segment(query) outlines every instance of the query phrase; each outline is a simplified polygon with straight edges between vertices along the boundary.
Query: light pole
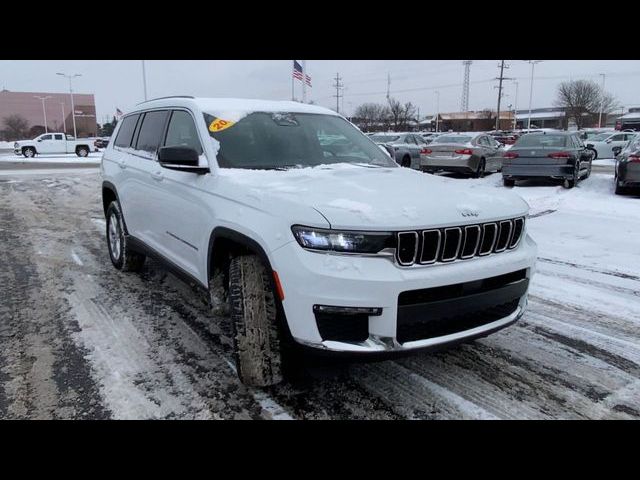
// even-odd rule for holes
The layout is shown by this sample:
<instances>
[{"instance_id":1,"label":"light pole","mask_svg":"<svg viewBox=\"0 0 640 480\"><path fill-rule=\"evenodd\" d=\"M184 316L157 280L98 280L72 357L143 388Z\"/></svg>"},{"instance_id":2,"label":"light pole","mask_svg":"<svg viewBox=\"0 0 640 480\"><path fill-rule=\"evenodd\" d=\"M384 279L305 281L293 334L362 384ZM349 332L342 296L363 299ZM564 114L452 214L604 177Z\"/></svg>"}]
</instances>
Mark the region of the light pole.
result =
<instances>
[{"instance_id":1,"label":"light pole","mask_svg":"<svg viewBox=\"0 0 640 480\"><path fill-rule=\"evenodd\" d=\"M527 129L531 129L531 124L532 104L533 83L534 75L534 70L535 64L539 63L542 61L540 60L526 60L527 62L531 64L531 73L530 88L529 111L528 124Z\"/></svg>"},{"instance_id":2,"label":"light pole","mask_svg":"<svg viewBox=\"0 0 640 480\"><path fill-rule=\"evenodd\" d=\"M147 90L146 73L145 62L146 61L142 60L142 72L143 80L144 96L144 100L147 101Z\"/></svg>"},{"instance_id":3,"label":"light pole","mask_svg":"<svg viewBox=\"0 0 640 480\"><path fill-rule=\"evenodd\" d=\"M69 82L71 102L72 111L72 115L74 134L74 138L77 139L77 134L75 116L75 109L73 96L72 83L72 78L83 76L81 74L77 74L69 75L62 73L56 73L56 75L64 76L64 77L68 78Z\"/></svg>"},{"instance_id":4,"label":"light pole","mask_svg":"<svg viewBox=\"0 0 640 480\"><path fill-rule=\"evenodd\" d=\"M440 92L438 91L433 92L435 93L437 99L436 112L436 132L439 132L439 104Z\"/></svg>"},{"instance_id":5,"label":"light pole","mask_svg":"<svg viewBox=\"0 0 640 480\"><path fill-rule=\"evenodd\" d=\"M46 114L45 104L45 100L48 99L53 98L50 96L43 97L35 96L33 97L39 99L42 101L43 114L44 116L44 121L45 133L48 133L47 121Z\"/></svg>"},{"instance_id":6,"label":"light pole","mask_svg":"<svg viewBox=\"0 0 640 480\"><path fill-rule=\"evenodd\" d=\"M517 119L516 117L517 113L518 93L518 87L519 85L517 80L513 80L513 84L514 83L516 88L515 92L514 107L514 116L513 129L515 130L517 126Z\"/></svg>"},{"instance_id":7,"label":"light pole","mask_svg":"<svg viewBox=\"0 0 640 480\"><path fill-rule=\"evenodd\" d=\"M64 109L64 102L60 102L62 110L62 115L63 125L65 136L66 134L66 121Z\"/></svg>"},{"instance_id":8,"label":"light pole","mask_svg":"<svg viewBox=\"0 0 640 480\"><path fill-rule=\"evenodd\" d=\"M605 82L605 78L606 74L598 74L603 77L602 78L602 82L600 107L598 124L598 128L601 128L601 123L603 110L604 98L605 93L604 90Z\"/></svg>"}]
</instances>

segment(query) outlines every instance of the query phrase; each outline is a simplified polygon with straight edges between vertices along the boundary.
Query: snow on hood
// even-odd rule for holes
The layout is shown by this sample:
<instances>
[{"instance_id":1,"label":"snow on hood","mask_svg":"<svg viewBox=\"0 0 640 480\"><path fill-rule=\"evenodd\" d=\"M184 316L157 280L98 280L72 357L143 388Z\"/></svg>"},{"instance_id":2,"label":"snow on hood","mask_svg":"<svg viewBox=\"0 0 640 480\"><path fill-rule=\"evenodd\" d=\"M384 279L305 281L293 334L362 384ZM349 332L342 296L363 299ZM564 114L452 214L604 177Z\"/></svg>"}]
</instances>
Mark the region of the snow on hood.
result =
<instances>
[{"instance_id":1,"label":"snow on hood","mask_svg":"<svg viewBox=\"0 0 640 480\"><path fill-rule=\"evenodd\" d=\"M319 211L334 228L353 229L396 230L470 224L524 215L528 212L528 204L516 194L479 185L471 185L463 181L435 176L404 168L370 168L346 164L337 164L283 171L268 170L220 169L220 178L229 183L229 190L243 196L243 202L266 208L267 203L272 207L279 202L299 207L305 205Z\"/></svg>"}]
</instances>

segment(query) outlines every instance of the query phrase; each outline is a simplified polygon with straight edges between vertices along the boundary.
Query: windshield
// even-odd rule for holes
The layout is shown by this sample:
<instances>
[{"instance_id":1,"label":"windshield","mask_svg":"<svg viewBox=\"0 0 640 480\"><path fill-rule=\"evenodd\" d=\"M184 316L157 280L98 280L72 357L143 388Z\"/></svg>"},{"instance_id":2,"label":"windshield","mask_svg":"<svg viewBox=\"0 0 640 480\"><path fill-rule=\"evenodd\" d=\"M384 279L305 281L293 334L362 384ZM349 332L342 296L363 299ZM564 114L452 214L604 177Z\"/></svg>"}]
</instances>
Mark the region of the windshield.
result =
<instances>
[{"instance_id":1,"label":"windshield","mask_svg":"<svg viewBox=\"0 0 640 480\"><path fill-rule=\"evenodd\" d=\"M433 143L468 143L472 138L471 136L453 135L443 135L434 139Z\"/></svg>"},{"instance_id":2,"label":"windshield","mask_svg":"<svg viewBox=\"0 0 640 480\"><path fill-rule=\"evenodd\" d=\"M599 134L591 136L588 136L588 139L592 141L604 141L610 137L612 135L609 133L601 133Z\"/></svg>"},{"instance_id":3,"label":"windshield","mask_svg":"<svg viewBox=\"0 0 640 480\"><path fill-rule=\"evenodd\" d=\"M300 113L277 113L255 112L247 115L235 123L204 113L204 117L210 134L220 145L217 155L218 164L223 168L268 169L278 169L302 167L311 167L325 164L342 163L365 164L366 166L397 167L398 165L373 142L343 118L331 115Z\"/></svg>"},{"instance_id":4,"label":"windshield","mask_svg":"<svg viewBox=\"0 0 640 480\"><path fill-rule=\"evenodd\" d=\"M516 142L515 146L520 147L564 147L569 146L567 142L570 137L563 135L535 134L527 134L522 137Z\"/></svg>"},{"instance_id":5,"label":"windshield","mask_svg":"<svg viewBox=\"0 0 640 480\"><path fill-rule=\"evenodd\" d=\"M383 135L374 135L370 137L374 142L379 143L387 143L396 141L400 138L399 136Z\"/></svg>"}]
</instances>

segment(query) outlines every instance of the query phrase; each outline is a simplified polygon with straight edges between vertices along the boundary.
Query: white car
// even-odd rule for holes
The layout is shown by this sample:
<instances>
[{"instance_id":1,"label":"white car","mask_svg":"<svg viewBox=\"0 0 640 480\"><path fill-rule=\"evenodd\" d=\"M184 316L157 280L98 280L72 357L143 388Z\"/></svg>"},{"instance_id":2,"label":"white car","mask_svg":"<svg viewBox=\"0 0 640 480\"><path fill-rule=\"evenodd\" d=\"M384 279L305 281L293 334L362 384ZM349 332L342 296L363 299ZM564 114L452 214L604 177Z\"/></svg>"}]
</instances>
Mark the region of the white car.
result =
<instances>
[{"instance_id":1,"label":"white car","mask_svg":"<svg viewBox=\"0 0 640 480\"><path fill-rule=\"evenodd\" d=\"M621 147L623 150L629 141L635 138L636 133L628 132L605 132L592 137L585 141L587 147L595 152L595 158L615 158L614 147Z\"/></svg>"},{"instance_id":2,"label":"white car","mask_svg":"<svg viewBox=\"0 0 640 480\"><path fill-rule=\"evenodd\" d=\"M146 255L153 255L175 272L208 293L214 313L230 312L235 335L237 369L241 380L250 385L270 385L279 382L296 363L298 352L307 348L331 354L384 355L437 347L488 335L517 321L526 309L528 285L534 271L537 247L526 231L527 204L516 194L483 187L472 188L399 166L373 142L341 116L323 107L292 102L175 97L146 101L123 117L101 159L102 195L106 224L107 247L113 265L123 271L141 270Z\"/></svg>"},{"instance_id":3,"label":"white car","mask_svg":"<svg viewBox=\"0 0 640 480\"><path fill-rule=\"evenodd\" d=\"M86 157L91 150L90 146L91 142L90 139L75 140L73 136L62 133L47 133L39 136L32 140L18 141L14 143L14 153L18 155L23 155L28 158L31 158L38 154L67 154L74 153L80 157Z\"/></svg>"}]
</instances>

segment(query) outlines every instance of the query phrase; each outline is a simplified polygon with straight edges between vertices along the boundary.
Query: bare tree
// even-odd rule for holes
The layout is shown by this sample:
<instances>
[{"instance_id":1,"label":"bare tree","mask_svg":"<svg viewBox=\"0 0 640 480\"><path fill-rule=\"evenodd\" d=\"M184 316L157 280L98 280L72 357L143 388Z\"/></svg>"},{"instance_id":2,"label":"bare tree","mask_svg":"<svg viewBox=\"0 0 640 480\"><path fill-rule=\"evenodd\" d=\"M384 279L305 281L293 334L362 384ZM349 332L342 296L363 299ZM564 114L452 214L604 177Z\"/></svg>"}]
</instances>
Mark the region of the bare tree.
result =
<instances>
[{"instance_id":1,"label":"bare tree","mask_svg":"<svg viewBox=\"0 0 640 480\"><path fill-rule=\"evenodd\" d=\"M391 98L389 100L389 110L391 126L396 130L402 130L406 129L409 120L413 119L416 114L416 109L410 101L402 105L398 100Z\"/></svg>"},{"instance_id":2,"label":"bare tree","mask_svg":"<svg viewBox=\"0 0 640 480\"><path fill-rule=\"evenodd\" d=\"M589 124L593 123L595 116L597 116L601 109L603 113L608 114L617 108L617 102L614 96L604 91L596 82L587 80L575 80L561 83L558 88L555 105L564 108L566 113L567 119L574 121L578 129L583 128Z\"/></svg>"},{"instance_id":3,"label":"bare tree","mask_svg":"<svg viewBox=\"0 0 640 480\"><path fill-rule=\"evenodd\" d=\"M3 122L8 141L11 141L23 139L28 135L29 129L29 123L25 118L18 114L12 114L4 117Z\"/></svg>"},{"instance_id":4,"label":"bare tree","mask_svg":"<svg viewBox=\"0 0 640 480\"><path fill-rule=\"evenodd\" d=\"M354 113L353 117L355 121L359 126L361 128L366 131L378 130L382 127L388 130L389 126L389 120L390 114L389 109L387 106L375 103L367 103L357 107Z\"/></svg>"}]
</instances>

